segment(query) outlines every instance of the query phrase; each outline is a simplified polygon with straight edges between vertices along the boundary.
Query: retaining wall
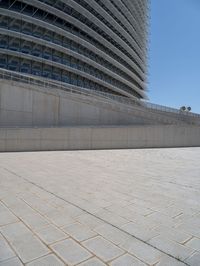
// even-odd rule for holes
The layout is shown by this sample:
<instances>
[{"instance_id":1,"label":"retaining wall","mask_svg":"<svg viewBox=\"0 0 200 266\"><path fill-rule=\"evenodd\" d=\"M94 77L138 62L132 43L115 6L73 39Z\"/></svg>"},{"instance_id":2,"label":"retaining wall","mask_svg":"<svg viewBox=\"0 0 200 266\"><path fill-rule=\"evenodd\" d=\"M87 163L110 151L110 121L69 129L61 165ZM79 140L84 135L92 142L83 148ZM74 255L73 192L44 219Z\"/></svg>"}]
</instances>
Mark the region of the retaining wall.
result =
<instances>
[{"instance_id":1,"label":"retaining wall","mask_svg":"<svg viewBox=\"0 0 200 266\"><path fill-rule=\"evenodd\" d=\"M93 126L50 128L47 127L43 128L0 128L0 151L34 151L57 150L69 150L92 149L110 149L133 148L147 148L170 147L179 147L200 146L200 126L187 126L165 125L153 126L114 126L112 127L106 126L97 127Z\"/></svg>"},{"instance_id":2,"label":"retaining wall","mask_svg":"<svg viewBox=\"0 0 200 266\"><path fill-rule=\"evenodd\" d=\"M145 110L143 111L140 110L130 111L126 108L121 108L120 105L110 103L103 99L101 100L98 98L71 93L58 89L47 88L34 85L17 82L16 81L0 80L0 127L27 126L53 126L86 125L112 125L147 124L157 123L156 118L152 117L151 113Z\"/></svg>"}]
</instances>

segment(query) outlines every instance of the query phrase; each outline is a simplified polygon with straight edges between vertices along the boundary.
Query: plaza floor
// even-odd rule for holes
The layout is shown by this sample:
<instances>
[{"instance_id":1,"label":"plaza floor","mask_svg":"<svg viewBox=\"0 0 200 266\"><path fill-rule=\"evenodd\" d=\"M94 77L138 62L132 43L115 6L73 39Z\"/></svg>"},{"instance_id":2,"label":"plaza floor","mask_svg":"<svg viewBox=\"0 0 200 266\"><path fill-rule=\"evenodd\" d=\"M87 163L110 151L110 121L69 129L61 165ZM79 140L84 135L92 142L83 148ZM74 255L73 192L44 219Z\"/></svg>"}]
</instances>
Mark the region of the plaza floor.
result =
<instances>
[{"instance_id":1,"label":"plaza floor","mask_svg":"<svg viewBox=\"0 0 200 266\"><path fill-rule=\"evenodd\" d=\"M105 265L116 266L152 265L161 266L189 265L200 266L200 148L188 148L186 149L158 149L124 150L80 151L67 151L20 153L0 153L0 266L18 266L22 265L35 266L55 266L64 265L101 266Z\"/></svg>"}]
</instances>

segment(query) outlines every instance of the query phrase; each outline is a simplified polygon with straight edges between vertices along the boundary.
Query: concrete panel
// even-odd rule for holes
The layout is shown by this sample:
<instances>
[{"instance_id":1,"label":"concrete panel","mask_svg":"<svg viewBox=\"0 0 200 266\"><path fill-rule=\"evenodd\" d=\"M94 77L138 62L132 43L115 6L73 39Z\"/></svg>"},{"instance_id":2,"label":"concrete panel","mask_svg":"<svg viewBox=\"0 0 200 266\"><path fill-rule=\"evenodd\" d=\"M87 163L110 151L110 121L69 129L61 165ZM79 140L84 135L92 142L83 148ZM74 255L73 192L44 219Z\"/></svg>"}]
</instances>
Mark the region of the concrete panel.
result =
<instances>
[{"instance_id":1,"label":"concrete panel","mask_svg":"<svg viewBox=\"0 0 200 266\"><path fill-rule=\"evenodd\" d=\"M2 84L0 88L1 92L1 105L0 103L1 109L8 110L10 110L24 112L32 112L32 91L28 89L22 88L18 86L10 86L10 84Z\"/></svg>"},{"instance_id":2,"label":"concrete panel","mask_svg":"<svg viewBox=\"0 0 200 266\"><path fill-rule=\"evenodd\" d=\"M32 125L32 113L30 112L19 111L9 110L0 110L0 126L7 127L28 126Z\"/></svg>"},{"instance_id":3,"label":"concrete panel","mask_svg":"<svg viewBox=\"0 0 200 266\"><path fill-rule=\"evenodd\" d=\"M76 104L76 102L71 101L66 98L60 98L59 115L59 121L61 125L77 124L77 118L80 112L79 107L78 109L78 104Z\"/></svg>"},{"instance_id":4,"label":"concrete panel","mask_svg":"<svg viewBox=\"0 0 200 266\"><path fill-rule=\"evenodd\" d=\"M90 127L69 127L71 128L67 128L68 134L68 149L72 150L77 149L91 149L92 147L91 138L92 130L94 130Z\"/></svg>"},{"instance_id":5,"label":"concrete panel","mask_svg":"<svg viewBox=\"0 0 200 266\"><path fill-rule=\"evenodd\" d=\"M107 126L101 127L97 127L93 126L53 128L20 128L22 129L9 128L5 129L0 127L0 151L23 151L46 150L67 150L90 149L135 148L171 147L181 147L200 146L200 127L196 126L192 126L188 127L184 126L131 126L111 127Z\"/></svg>"},{"instance_id":6,"label":"concrete panel","mask_svg":"<svg viewBox=\"0 0 200 266\"><path fill-rule=\"evenodd\" d=\"M6 139L5 143L6 151L20 151L35 150L39 150L42 148L40 147L41 141L41 132L40 128L16 128L18 129L12 128L6 130Z\"/></svg>"},{"instance_id":7,"label":"concrete panel","mask_svg":"<svg viewBox=\"0 0 200 266\"><path fill-rule=\"evenodd\" d=\"M0 151L5 151L6 149L6 129L1 128L0 133Z\"/></svg>"},{"instance_id":8,"label":"concrete panel","mask_svg":"<svg viewBox=\"0 0 200 266\"><path fill-rule=\"evenodd\" d=\"M11 129L7 129L6 134L6 138L7 140L16 139L31 139L40 140L41 138L41 129L39 128L9 128ZM5 128L4 130L6 130Z\"/></svg>"},{"instance_id":9,"label":"concrete panel","mask_svg":"<svg viewBox=\"0 0 200 266\"><path fill-rule=\"evenodd\" d=\"M41 142L40 140L32 139L13 139L9 140L6 140L6 144L5 145L6 147L4 151L8 152L23 151L38 151L42 150L41 147ZM45 150L47 150L46 148Z\"/></svg>"},{"instance_id":10,"label":"concrete panel","mask_svg":"<svg viewBox=\"0 0 200 266\"><path fill-rule=\"evenodd\" d=\"M51 125L57 125L58 123L58 119L59 101L59 97L49 94L36 91L33 91L33 125L40 125L44 126Z\"/></svg>"},{"instance_id":11,"label":"concrete panel","mask_svg":"<svg viewBox=\"0 0 200 266\"><path fill-rule=\"evenodd\" d=\"M120 104L119 102L111 101L95 97L71 93L58 89L53 89L27 84L12 81L2 80L0 87L0 126L6 127L21 126L39 126L43 127L48 126L63 126L96 125L94 126L103 125L127 125L160 124L185 123L179 121L179 115L172 113L170 118L167 114L167 119L164 111L161 115L158 111L153 112L143 107Z\"/></svg>"},{"instance_id":12,"label":"concrete panel","mask_svg":"<svg viewBox=\"0 0 200 266\"><path fill-rule=\"evenodd\" d=\"M80 103L80 108L79 121L80 125L98 125L99 123L99 115L102 109L98 107L95 106L95 105ZM107 112L109 112L108 110Z\"/></svg>"}]
</instances>

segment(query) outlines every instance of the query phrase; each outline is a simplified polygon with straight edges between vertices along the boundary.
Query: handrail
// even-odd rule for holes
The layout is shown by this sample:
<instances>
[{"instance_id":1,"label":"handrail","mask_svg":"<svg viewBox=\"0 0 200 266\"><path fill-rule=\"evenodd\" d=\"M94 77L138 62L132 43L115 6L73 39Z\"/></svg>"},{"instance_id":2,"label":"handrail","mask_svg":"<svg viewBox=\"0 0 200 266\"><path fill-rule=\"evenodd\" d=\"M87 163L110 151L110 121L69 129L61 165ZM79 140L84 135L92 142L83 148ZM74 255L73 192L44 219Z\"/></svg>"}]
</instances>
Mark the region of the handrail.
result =
<instances>
[{"instance_id":1,"label":"handrail","mask_svg":"<svg viewBox=\"0 0 200 266\"><path fill-rule=\"evenodd\" d=\"M128 105L133 107L134 106L139 106L154 111L158 111L172 113L183 116L184 117L188 116L193 117L200 118L200 114L184 111L177 109L156 104L139 100L135 98L129 98L99 91L80 87L71 84L63 83L65 82L51 80L40 76L37 76L29 74L21 73L13 71L0 68L0 79L5 79L22 82L34 85L38 85L47 88L52 88L61 89L71 93L81 94L87 96L92 96L98 98L109 100L116 101L119 103Z\"/></svg>"},{"instance_id":2,"label":"handrail","mask_svg":"<svg viewBox=\"0 0 200 266\"><path fill-rule=\"evenodd\" d=\"M128 97L118 96L110 93L106 93L101 91L88 89L83 87L79 87L75 85L65 83L65 82L60 81L52 80L39 76L12 71L0 68L0 78L5 79L7 79L15 81L23 82L34 85L38 85L47 88L56 88L64 90L68 92L75 93L92 96L100 97L109 100L115 100L122 103L127 104L133 105L133 104L142 106L141 105L141 103L136 98L134 99L126 98Z\"/></svg>"}]
</instances>

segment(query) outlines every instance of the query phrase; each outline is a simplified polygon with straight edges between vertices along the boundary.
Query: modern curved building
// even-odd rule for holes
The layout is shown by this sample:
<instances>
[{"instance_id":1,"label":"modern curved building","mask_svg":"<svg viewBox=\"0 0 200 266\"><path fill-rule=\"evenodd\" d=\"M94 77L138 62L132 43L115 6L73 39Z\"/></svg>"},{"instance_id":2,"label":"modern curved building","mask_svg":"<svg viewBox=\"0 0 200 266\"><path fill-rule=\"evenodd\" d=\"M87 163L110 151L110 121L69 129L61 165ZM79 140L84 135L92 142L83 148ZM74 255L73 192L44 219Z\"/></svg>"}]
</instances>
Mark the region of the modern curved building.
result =
<instances>
[{"instance_id":1,"label":"modern curved building","mask_svg":"<svg viewBox=\"0 0 200 266\"><path fill-rule=\"evenodd\" d=\"M148 0L46 0L0 0L0 68L6 69L12 71L38 76L43 78L61 82L66 85L69 84L75 88L84 89L133 98L142 99L146 98L145 88L146 84L146 63L147 41L147 22Z\"/></svg>"}]
</instances>

